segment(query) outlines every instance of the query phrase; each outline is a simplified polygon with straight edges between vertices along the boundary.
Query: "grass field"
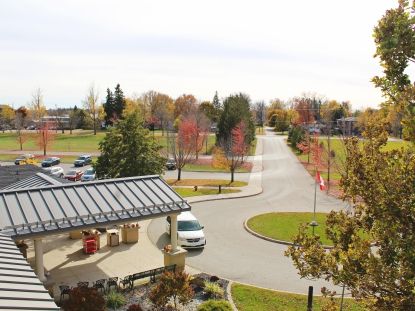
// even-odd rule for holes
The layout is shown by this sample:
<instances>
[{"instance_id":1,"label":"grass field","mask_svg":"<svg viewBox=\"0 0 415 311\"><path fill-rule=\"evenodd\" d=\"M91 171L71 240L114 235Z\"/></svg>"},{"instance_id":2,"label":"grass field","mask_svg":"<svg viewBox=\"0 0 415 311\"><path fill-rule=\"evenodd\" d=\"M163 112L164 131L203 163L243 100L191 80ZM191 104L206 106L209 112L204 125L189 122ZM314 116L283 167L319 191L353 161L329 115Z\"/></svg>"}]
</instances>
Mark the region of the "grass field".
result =
<instances>
[{"instance_id":1,"label":"grass field","mask_svg":"<svg viewBox=\"0 0 415 311\"><path fill-rule=\"evenodd\" d=\"M286 212L284 213L270 213L258 215L250 219L247 224L250 229L262 235L275 239L286 241L292 241L293 237L297 234L300 224L309 224L313 219L313 213L294 213ZM327 214L323 213L316 213L316 220L319 225L315 229L315 234L320 236L321 240L324 245L329 245L332 243L326 237L325 231L326 227L326 220ZM312 229L310 226L308 232L312 234Z\"/></svg>"},{"instance_id":2,"label":"grass field","mask_svg":"<svg viewBox=\"0 0 415 311\"><path fill-rule=\"evenodd\" d=\"M307 310L307 296L303 295L293 294L269 290L244 285L236 283L233 283L231 291L233 300L239 311L256 311L260 310L275 311L290 311ZM366 309L360 304L351 299L345 299L343 306L343 311L363 311ZM323 304L329 299L321 297L314 297L313 302L313 311L321 311ZM336 297L336 301L340 306L340 299Z\"/></svg>"},{"instance_id":3,"label":"grass field","mask_svg":"<svg viewBox=\"0 0 415 311\"><path fill-rule=\"evenodd\" d=\"M230 187L239 187L246 186L248 182L238 181L234 181L234 182L230 184L230 180L216 179L185 179L178 181L174 179L167 179L166 181L169 185L174 186L202 186L209 187L216 186L220 185Z\"/></svg>"},{"instance_id":4,"label":"grass field","mask_svg":"<svg viewBox=\"0 0 415 311\"><path fill-rule=\"evenodd\" d=\"M218 194L218 189L204 188L200 188L196 191L195 192L193 188L173 187L176 192L183 197L189 197L196 196L209 195ZM242 190L234 189L222 189L221 193L223 194L234 193L240 192Z\"/></svg>"},{"instance_id":5,"label":"grass field","mask_svg":"<svg viewBox=\"0 0 415 311\"><path fill-rule=\"evenodd\" d=\"M84 130L86 131L74 131L72 135L67 132L64 134L59 133L55 134L54 140L49 149L52 152L98 152L99 143L105 136L106 132L99 132L94 136L92 131ZM16 138L16 133L0 133L0 149L7 150L20 150L20 147ZM23 144L23 152L29 151L40 150L36 143L36 131L30 132L28 141ZM161 136L161 132L157 131L154 137L164 149L167 144L166 136ZM215 135L209 135L207 149L208 154L211 154L215 141ZM205 154L206 152L205 144L199 154Z\"/></svg>"}]
</instances>

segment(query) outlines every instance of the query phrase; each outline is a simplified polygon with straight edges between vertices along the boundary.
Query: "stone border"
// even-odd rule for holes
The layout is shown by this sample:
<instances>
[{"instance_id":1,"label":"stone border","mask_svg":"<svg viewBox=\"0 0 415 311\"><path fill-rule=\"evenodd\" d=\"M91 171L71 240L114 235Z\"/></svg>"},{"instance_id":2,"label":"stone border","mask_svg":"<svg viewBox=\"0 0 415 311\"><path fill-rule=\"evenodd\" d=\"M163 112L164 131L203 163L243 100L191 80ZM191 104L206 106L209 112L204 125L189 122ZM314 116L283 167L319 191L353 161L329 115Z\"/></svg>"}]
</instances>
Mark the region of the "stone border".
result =
<instances>
[{"instance_id":1,"label":"stone border","mask_svg":"<svg viewBox=\"0 0 415 311\"><path fill-rule=\"evenodd\" d=\"M233 300L231 289L234 282L235 281L229 280L228 279L228 284L226 289L228 300L228 301L231 305L231 306L234 311L238 311L238 310Z\"/></svg>"},{"instance_id":2,"label":"stone border","mask_svg":"<svg viewBox=\"0 0 415 311\"><path fill-rule=\"evenodd\" d=\"M247 222L254 217L263 214L259 214L254 216L253 216L245 220L243 225L245 230L249 233L261 239L271 242L279 244L291 246L295 246L295 244L291 242L282 240L274 239L260 234L254 231L248 227ZM332 249L333 247L334 246L323 245L321 246L325 249Z\"/></svg>"}]
</instances>

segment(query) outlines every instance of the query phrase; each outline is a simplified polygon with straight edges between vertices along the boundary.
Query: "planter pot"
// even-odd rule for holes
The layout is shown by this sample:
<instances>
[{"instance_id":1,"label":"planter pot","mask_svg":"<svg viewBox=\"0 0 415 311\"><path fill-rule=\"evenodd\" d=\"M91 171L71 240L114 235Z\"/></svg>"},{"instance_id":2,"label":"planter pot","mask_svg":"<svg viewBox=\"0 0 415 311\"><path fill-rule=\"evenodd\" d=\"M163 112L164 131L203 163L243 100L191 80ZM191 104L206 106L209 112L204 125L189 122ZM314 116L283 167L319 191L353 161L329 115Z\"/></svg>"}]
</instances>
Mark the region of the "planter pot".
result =
<instances>
[{"instance_id":1,"label":"planter pot","mask_svg":"<svg viewBox=\"0 0 415 311\"><path fill-rule=\"evenodd\" d=\"M127 244L130 243L134 243L138 242L139 236L139 225L132 227L122 227L121 230L121 234L122 242Z\"/></svg>"}]
</instances>

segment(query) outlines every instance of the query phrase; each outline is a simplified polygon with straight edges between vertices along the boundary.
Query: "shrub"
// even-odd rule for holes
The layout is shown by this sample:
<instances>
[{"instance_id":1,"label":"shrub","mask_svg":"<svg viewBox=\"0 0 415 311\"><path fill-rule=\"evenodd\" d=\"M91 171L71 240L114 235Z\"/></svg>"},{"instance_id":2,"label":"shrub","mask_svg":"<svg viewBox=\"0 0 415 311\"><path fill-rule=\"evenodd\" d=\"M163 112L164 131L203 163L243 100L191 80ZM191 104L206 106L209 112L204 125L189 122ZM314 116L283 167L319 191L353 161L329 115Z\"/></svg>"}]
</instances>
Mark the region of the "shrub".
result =
<instances>
[{"instance_id":1,"label":"shrub","mask_svg":"<svg viewBox=\"0 0 415 311\"><path fill-rule=\"evenodd\" d=\"M198 306L197 311L232 311L232 309L231 305L228 301L222 300L209 300L205 302Z\"/></svg>"},{"instance_id":2,"label":"shrub","mask_svg":"<svg viewBox=\"0 0 415 311\"><path fill-rule=\"evenodd\" d=\"M106 303L107 307L111 308L116 309L124 305L125 305L126 301L125 297L122 294L112 290L106 296Z\"/></svg>"},{"instance_id":3,"label":"shrub","mask_svg":"<svg viewBox=\"0 0 415 311\"><path fill-rule=\"evenodd\" d=\"M150 291L149 298L156 308L166 307L167 303L172 299L174 305L172 309L177 310L178 303L184 305L188 304L195 294L190 286L189 278L190 279L188 274L184 272L178 272L174 273L170 272L164 272L161 276L158 284Z\"/></svg>"},{"instance_id":4,"label":"shrub","mask_svg":"<svg viewBox=\"0 0 415 311\"><path fill-rule=\"evenodd\" d=\"M143 311L143 310L139 304L133 304L129 306L127 310L128 311Z\"/></svg>"},{"instance_id":5,"label":"shrub","mask_svg":"<svg viewBox=\"0 0 415 311\"><path fill-rule=\"evenodd\" d=\"M223 289L219 284L207 281L206 281L204 285L204 290L207 296L211 297L212 298L223 298L224 294L224 290Z\"/></svg>"},{"instance_id":6,"label":"shrub","mask_svg":"<svg viewBox=\"0 0 415 311\"><path fill-rule=\"evenodd\" d=\"M205 281L202 277L198 276L190 280L190 284L195 292L199 292L203 290L204 288Z\"/></svg>"},{"instance_id":7,"label":"shrub","mask_svg":"<svg viewBox=\"0 0 415 311\"><path fill-rule=\"evenodd\" d=\"M80 288L76 287L70 290L69 299L63 303L63 310L68 311L103 311L105 307L105 301L102 295L94 288Z\"/></svg>"},{"instance_id":8,"label":"shrub","mask_svg":"<svg viewBox=\"0 0 415 311\"><path fill-rule=\"evenodd\" d=\"M303 129L299 126L295 126L297 127L293 127L291 131L290 142L291 147L298 150L297 145L302 141L305 134Z\"/></svg>"},{"instance_id":9,"label":"shrub","mask_svg":"<svg viewBox=\"0 0 415 311\"><path fill-rule=\"evenodd\" d=\"M215 276L211 276L210 278L210 282L217 282L219 279L219 277Z\"/></svg>"}]
</instances>

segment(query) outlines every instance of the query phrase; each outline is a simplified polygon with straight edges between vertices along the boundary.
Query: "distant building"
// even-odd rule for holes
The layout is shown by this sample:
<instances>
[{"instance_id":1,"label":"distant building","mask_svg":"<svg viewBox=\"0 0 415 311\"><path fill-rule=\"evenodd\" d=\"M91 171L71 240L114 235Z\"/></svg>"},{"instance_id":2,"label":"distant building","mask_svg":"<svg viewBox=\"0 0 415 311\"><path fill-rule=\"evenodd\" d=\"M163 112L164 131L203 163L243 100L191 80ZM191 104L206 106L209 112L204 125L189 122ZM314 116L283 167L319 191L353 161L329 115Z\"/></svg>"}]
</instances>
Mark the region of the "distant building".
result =
<instances>
[{"instance_id":1,"label":"distant building","mask_svg":"<svg viewBox=\"0 0 415 311\"><path fill-rule=\"evenodd\" d=\"M39 128L42 125L47 125L49 129L61 129L61 128L65 129L69 129L70 127L70 117L68 116L43 116L45 117L41 117L41 119L38 125Z\"/></svg>"},{"instance_id":2,"label":"distant building","mask_svg":"<svg viewBox=\"0 0 415 311\"><path fill-rule=\"evenodd\" d=\"M347 118L343 118L337 119L337 125L340 130L344 136L351 136L359 134L357 126L357 118L355 117L345 117Z\"/></svg>"}]
</instances>

